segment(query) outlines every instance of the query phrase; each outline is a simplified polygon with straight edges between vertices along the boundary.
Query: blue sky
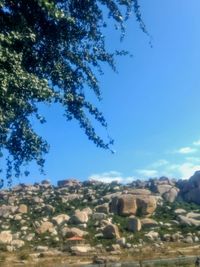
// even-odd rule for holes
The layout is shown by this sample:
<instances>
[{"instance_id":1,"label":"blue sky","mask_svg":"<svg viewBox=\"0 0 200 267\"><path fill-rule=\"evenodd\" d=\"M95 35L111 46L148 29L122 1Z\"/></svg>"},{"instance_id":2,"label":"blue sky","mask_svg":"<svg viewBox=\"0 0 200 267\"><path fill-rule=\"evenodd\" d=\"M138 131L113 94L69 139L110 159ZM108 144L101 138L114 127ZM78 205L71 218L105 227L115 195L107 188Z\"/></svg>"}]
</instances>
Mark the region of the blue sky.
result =
<instances>
[{"instance_id":1,"label":"blue sky","mask_svg":"<svg viewBox=\"0 0 200 267\"><path fill-rule=\"evenodd\" d=\"M66 122L62 115L62 110L57 107L43 108L42 112L47 118L47 124L42 126L35 124L35 128L46 138L50 145L50 151L46 158L46 177L40 175L35 165L31 165L31 174L28 181L33 182L48 178L54 183L58 180L72 177L82 180L93 178L106 181L114 179L125 182L129 181L135 178L158 177L164 175L177 178L188 178L195 170L200 169L200 61L200 0L156 0L146 1L140 1L143 18L152 37L153 49L149 44L149 39L139 28L134 17L129 20L125 39L121 45L118 36L114 29L109 29L107 33L107 44L109 49L116 48L123 48L129 50L134 56L117 58L118 74L114 73L106 67L104 76L100 77L100 84L102 89L103 101L97 105L103 112L109 124L109 134L116 140L113 149L117 152L113 155L108 151L97 148L87 138L79 127L76 121ZM103 129L98 129L100 134L104 136L106 134ZM27 178L22 177L19 182L24 182Z\"/></svg>"}]
</instances>

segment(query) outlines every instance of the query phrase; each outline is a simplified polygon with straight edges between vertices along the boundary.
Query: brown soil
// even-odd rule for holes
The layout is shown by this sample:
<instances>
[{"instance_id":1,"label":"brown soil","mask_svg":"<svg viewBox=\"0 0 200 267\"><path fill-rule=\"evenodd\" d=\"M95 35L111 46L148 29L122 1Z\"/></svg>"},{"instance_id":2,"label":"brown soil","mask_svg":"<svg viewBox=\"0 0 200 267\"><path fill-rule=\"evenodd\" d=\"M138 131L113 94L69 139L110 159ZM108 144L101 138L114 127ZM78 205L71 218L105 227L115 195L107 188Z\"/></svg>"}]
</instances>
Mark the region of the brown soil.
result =
<instances>
[{"instance_id":1,"label":"brown soil","mask_svg":"<svg viewBox=\"0 0 200 267\"><path fill-rule=\"evenodd\" d=\"M73 266L87 265L93 262L93 255L89 256L71 256L64 253L60 256L52 257L44 257L40 258L34 257L34 252L28 251L24 251L16 253L0 252L0 267L13 267L17 266L37 267L59 267L65 264ZM196 256L200 255L200 245L191 245L179 243L165 243L165 245L161 248L154 247L153 245L143 246L139 251L135 252L131 252L127 250L122 251L122 253L117 255L113 255L112 258L118 262L126 262L146 260L163 259L183 257L191 256ZM112 255L109 253L103 253L105 254L99 255L108 259Z\"/></svg>"}]
</instances>

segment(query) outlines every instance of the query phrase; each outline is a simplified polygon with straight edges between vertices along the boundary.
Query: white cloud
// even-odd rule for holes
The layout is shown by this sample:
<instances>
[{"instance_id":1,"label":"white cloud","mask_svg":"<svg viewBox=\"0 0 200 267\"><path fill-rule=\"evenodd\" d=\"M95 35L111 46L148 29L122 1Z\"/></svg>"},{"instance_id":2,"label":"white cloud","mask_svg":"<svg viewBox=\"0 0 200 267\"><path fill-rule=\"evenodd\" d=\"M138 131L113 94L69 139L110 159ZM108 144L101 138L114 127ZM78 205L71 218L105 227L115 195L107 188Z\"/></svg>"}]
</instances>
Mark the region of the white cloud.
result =
<instances>
[{"instance_id":1,"label":"white cloud","mask_svg":"<svg viewBox=\"0 0 200 267\"><path fill-rule=\"evenodd\" d=\"M158 171L153 169L139 169L135 171L144 178L148 178L157 176L158 175Z\"/></svg>"},{"instance_id":2,"label":"white cloud","mask_svg":"<svg viewBox=\"0 0 200 267\"><path fill-rule=\"evenodd\" d=\"M179 177L183 179L187 179L189 178L198 170L200 170L200 165L195 164L187 162L185 162L181 164L172 165L172 167L174 166L173 170L179 175L181 176Z\"/></svg>"},{"instance_id":3,"label":"white cloud","mask_svg":"<svg viewBox=\"0 0 200 267\"><path fill-rule=\"evenodd\" d=\"M168 161L164 159L161 159L156 161L150 165L152 168L157 168L165 166L169 164L169 162Z\"/></svg>"},{"instance_id":4,"label":"white cloud","mask_svg":"<svg viewBox=\"0 0 200 267\"><path fill-rule=\"evenodd\" d=\"M175 151L176 153L183 154L190 154L196 152L197 150L198 149L194 148L187 146L189 147L183 147Z\"/></svg>"},{"instance_id":5,"label":"white cloud","mask_svg":"<svg viewBox=\"0 0 200 267\"><path fill-rule=\"evenodd\" d=\"M200 146L200 139L198 140L193 142L193 145L196 146Z\"/></svg>"},{"instance_id":6,"label":"white cloud","mask_svg":"<svg viewBox=\"0 0 200 267\"><path fill-rule=\"evenodd\" d=\"M182 162L174 164L168 161L163 159L155 161L155 162L147 166L143 169L140 169L136 171L139 176L140 174L143 178L158 177L162 176L173 177L179 179L179 178L184 179L188 179L198 170L200 170L200 158L194 157L187 157L182 160Z\"/></svg>"},{"instance_id":7,"label":"white cloud","mask_svg":"<svg viewBox=\"0 0 200 267\"><path fill-rule=\"evenodd\" d=\"M101 173L93 174L87 179L92 180L100 181L106 183L111 183L112 181L116 181L122 183L128 183L133 181L133 177L129 176L127 177L123 176L120 172L114 171L108 171L110 172L105 172Z\"/></svg>"}]
</instances>

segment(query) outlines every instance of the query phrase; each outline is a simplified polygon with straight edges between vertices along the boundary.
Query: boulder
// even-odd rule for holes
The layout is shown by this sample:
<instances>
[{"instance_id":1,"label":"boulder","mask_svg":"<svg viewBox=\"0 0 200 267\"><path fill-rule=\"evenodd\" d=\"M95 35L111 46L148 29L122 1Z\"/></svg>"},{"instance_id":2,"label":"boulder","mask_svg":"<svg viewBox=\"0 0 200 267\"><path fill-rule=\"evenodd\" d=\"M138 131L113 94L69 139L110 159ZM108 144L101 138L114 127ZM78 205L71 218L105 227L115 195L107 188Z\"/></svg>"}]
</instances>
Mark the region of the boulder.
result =
<instances>
[{"instance_id":1,"label":"boulder","mask_svg":"<svg viewBox=\"0 0 200 267\"><path fill-rule=\"evenodd\" d=\"M174 213L178 215L181 214L179 215L183 214L183 215L187 213L187 211L183 209L179 208L175 210Z\"/></svg>"},{"instance_id":2,"label":"boulder","mask_svg":"<svg viewBox=\"0 0 200 267\"><path fill-rule=\"evenodd\" d=\"M164 234L162 240L168 242L172 241L171 240L171 235L169 234Z\"/></svg>"},{"instance_id":3,"label":"boulder","mask_svg":"<svg viewBox=\"0 0 200 267\"><path fill-rule=\"evenodd\" d=\"M139 214L140 215L151 215L155 210L157 206L157 202L155 197L148 194L143 194L145 195L139 194L134 194L136 195L130 194L124 194L113 198L110 204L110 212L112 212L121 216L127 216Z\"/></svg>"},{"instance_id":4,"label":"boulder","mask_svg":"<svg viewBox=\"0 0 200 267\"><path fill-rule=\"evenodd\" d=\"M145 218L141 220L142 228L148 228L157 227L158 226L158 222L153 219L149 218Z\"/></svg>"},{"instance_id":5,"label":"boulder","mask_svg":"<svg viewBox=\"0 0 200 267\"><path fill-rule=\"evenodd\" d=\"M200 226L200 220L195 220L197 219L190 218L186 216L180 215L178 215L178 219L182 225L186 225L190 226L194 225L192 226Z\"/></svg>"},{"instance_id":6,"label":"boulder","mask_svg":"<svg viewBox=\"0 0 200 267\"><path fill-rule=\"evenodd\" d=\"M16 221L21 221L22 219L22 218L21 214L18 214L14 215L13 219Z\"/></svg>"},{"instance_id":7,"label":"boulder","mask_svg":"<svg viewBox=\"0 0 200 267\"><path fill-rule=\"evenodd\" d=\"M151 240L153 241L158 239L159 237L159 233L154 231L152 231L148 232L146 235L145 233L145 237L146 237Z\"/></svg>"},{"instance_id":8,"label":"boulder","mask_svg":"<svg viewBox=\"0 0 200 267\"><path fill-rule=\"evenodd\" d=\"M49 250L49 247L47 246L42 246L40 245L36 247L36 251L41 252L45 252Z\"/></svg>"},{"instance_id":9,"label":"boulder","mask_svg":"<svg viewBox=\"0 0 200 267\"><path fill-rule=\"evenodd\" d=\"M81 245L71 246L70 249L73 255L78 255L76 256L86 255L92 252L94 249L90 247L92 246L88 245L84 244L86 245Z\"/></svg>"},{"instance_id":10,"label":"boulder","mask_svg":"<svg viewBox=\"0 0 200 267\"><path fill-rule=\"evenodd\" d=\"M60 187L72 187L77 188L81 187L81 184L78 180L74 179L68 179L66 180L61 180L57 182L59 188Z\"/></svg>"},{"instance_id":11,"label":"boulder","mask_svg":"<svg viewBox=\"0 0 200 267\"><path fill-rule=\"evenodd\" d=\"M197 219L195 220L200 220L200 213L191 212L187 213L186 217L187 216L188 218Z\"/></svg>"},{"instance_id":12,"label":"boulder","mask_svg":"<svg viewBox=\"0 0 200 267\"><path fill-rule=\"evenodd\" d=\"M11 242L11 246L12 246L16 249L18 249L24 246L25 244L26 243L22 240L16 239L18 240L12 240Z\"/></svg>"},{"instance_id":13,"label":"boulder","mask_svg":"<svg viewBox=\"0 0 200 267\"><path fill-rule=\"evenodd\" d=\"M97 205L95 209L97 213L98 212L108 214L109 212L109 204L108 203L104 203L104 204L98 206Z\"/></svg>"},{"instance_id":14,"label":"boulder","mask_svg":"<svg viewBox=\"0 0 200 267\"><path fill-rule=\"evenodd\" d=\"M9 215L13 214L17 211L18 207L15 206L3 205L0 207L0 217L4 218L8 218L9 216Z\"/></svg>"},{"instance_id":15,"label":"boulder","mask_svg":"<svg viewBox=\"0 0 200 267\"><path fill-rule=\"evenodd\" d=\"M70 218L70 222L74 224L83 224L88 222L88 214L86 212L78 210L76 210L74 215Z\"/></svg>"},{"instance_id":16,"label":"boulder","mask_svg":"<svg viewBox=\"0 0 200 267\"><path fill-rule=\"evenodd\" d=\"M71 228L65 227L61 230L61 234L63 238L66 237L68 238L76 236L82 237L88 234L88 233L79 229L80 228L73 227Z\"/></svg>"},{"instance_id":17,"label":"boulder","mask_svg":"<svg viewBox=\"0 0 200 267\"><path fill-rule=\"evenodd\" d=\"M118 214L122 216L126 216L135 215L137 210L137 208L136 199L134 195L130 194L125 194L118 197L114 197L111 202L110 209L110 211L116 214Z\"/></svg>"},{"instance_id":18,"label":"boulder","mask_svg":"<svg viewBox=\"0 0 200 267\"><path fill-rule=\"evenodd\" d=\"M174 242L178 242L183 239L183 236L178 232L171 235L171 240Z\"/></svg>"},{"instance_id":19,"label":"boulder","mask_svg":"<svg viewBox=\"0 0 200 267\"><path fill-rule=\"evenodd\" d=\"M48 205L44 205L41 209L44 213L49 214L53 214L55 211L55 207L52 206L52 205L46 204Z\"/></svg>"},{"instance_id":20,"label":"boulder","mask_svg":"<svg viewBox=\"0 0 200 267\"><path fill-rule=\"evenodd\" d=\"M161 196L167 192L171 190L172 186L169 184L158 184L154 187L156 188L156 192L158 192Z\"/></svg>"},{"instance_id":21,"label":"boulder","mask_svg":"<svg viewBox=\"0 0 200 267\"><path fill-rule=\"evenodd\" d=\"M188 235L183 239L183 242L190 244L192 244L194 242L192 236Z\"/></svg>"},{"instance_id":22,"label":"boulder","mask_svg":"<svg viewBox=\"0 0 200 267\"><path fill-rule=\"evenodd\" d=\"M113 224L108 224L110 225L106 225L103 229L102 233L103 233L104 238L109 239L119 239L120 237L118 226Z\"/></svg>"},{"instance_id":23,"label":"boulder","mask_svg":"<svg viewBox=\"0 0 200 267\"><path fill-rule=\"evenodd\" d=\"M35 204L40 204L44 202L45 201L41 198L37 196L36 196L32 198L32 202Z\"/></svg>"},{"instance_id":24,"label":"boulder","mask_svg":"<svg viewBox=\"0 0 200 267\"><path fill-rule=\"evenodd\" d=\"M149 215L154 214L152 213L156 210L157 204L156 200L154 196L137 196L137 201L136 199L137 207L137 212L141 215Z\"/></svg>"},{"instance_id":25,"label":"boulder","mask_svg":"<svg viewBox=\"0 0 200 267\"><path fill-rule=\"evenodd\" d=\"M43 222L42 222L40 226L37 230L38 233L41 234L48 232L50 233L54 232L55 229L53 224L51 222L47 221Z\"/></svg>"},{"instance_id":26,"label":"boulder","mask_svg":"<svg viewBox=\"0 0 200 267\"><path fill-rule=\"evenodd\" d=\"M165 200L171 203L175 201L178 196L179 192L179 189L175 187L171 187L168 191L165 192L162 196Z\"/></svg>"},{"instance_id":27,"label":"boulder","mask_svg":"<svg viewBox=\"0 0 200 267\"><path fill-rule=\"evenodd\" d=\"M175 186L175 182L166 177L160 177L159 179L155 179L151 180L151 184L150 187L153 192L158 193L163 197L163 199L169 202L174 202L178 195L179 191L179 189Z\"/></svg>"},{"instance_id":28,"label":"boulder","mask_svg":"<svg viewBox=\"0 0 200 267\"><path fill-rule=\"evenodd\" d=\"M60 225L68 222L70 218L67 214L61 214L59 215L58 215L52 218L52 220L56 225Z\"/></svg>"},{"instance_id":29,"label":"boulder","mask_svg":"<svg viewBox=\"0 0 200 267\"><path fill-rule=\"evenodd\" d=\"M107 217L108 216L104 213L95 212L92 216L92 219L97 221L101 221L106 219Z\"/></svg>"},{"instance_id":30,"label":"boulder","mask_svg":"<svg viewBox=\"0 0 200 267\"><path fill-rule=\"evenodd\" d=\"M27 205L23 204L20 204L18 210L19 213L26 214L28 212L28 208Z\"/></svg>"},{"instance_id":31,"label":"boulder","mask_svg":"<svg viewBox=\"0 0 200 267\"><path fill-rule=\"evenodd\" d=\"M82 212L85 212L88 216L93 214L93 212L91 208L89 207L87 207L83 209Z\"/></svg>"},{"instance_id":32,"label":"boulder","mask_svg":"<svg viewBox=\"0 0 200 267\"><path fill-rule=\"evenodd\" d=\"M112 244L110 248L111 251L114 251L117 252L115 251L120 252L121 250L121 248L119 244Z\"/></svg>"},{"instance_id":33,"label":"boulder","mask_svg":"<svg viewBox=\"0 0 200 267\"><path fill-rule=\"evenodd\" d=\"M43 180L40 185L41 188L47 189L52 187L51 182L48 180Z\"/></svg>"},{"instance_id":34,"label":"boulder","mask_svg":"<svg viewBox=\"0 0 200 267\"><path fill-rule=\"evenodd\" d=\"M11 244L13 238L11 233L9 232L11 231L3 231L1 232L0 233L0 244L6 245Z\"/></svg>"},{"instance_id":35,"label":"boulder","mask_svg":"<svg viewBox=\"0 0 200 267\"><path fill-rule=\"evenodd\" d=\"M128 220L127 227L129 231L133 232L137 232L141 230L141 223L140 219L136 217L133 215L129 217Z\"/></svg>"},{"instance_id":36,"label":"boulder","mask_svg":"<svg viewBox=\"0 0 200 267\"><path fill-rule=\"evenodd\" d=\"M180 183L180 193L183 199L188 202L193 202L197 204L200 204L200 171L196 171L193 176L192 175L188 181L184 181L184 183Z\"/></svg>"},{"instance_id":37,"label":"boulder","mask_svg":"<svg viewBox=\"0 0 200 267\"><path fill-rule=\"evenodd\" d=\"M124 237L117 239L116 243L120 245L121 247L125 247L126 245L126 238Z\"/></svg>"}]
</instances>

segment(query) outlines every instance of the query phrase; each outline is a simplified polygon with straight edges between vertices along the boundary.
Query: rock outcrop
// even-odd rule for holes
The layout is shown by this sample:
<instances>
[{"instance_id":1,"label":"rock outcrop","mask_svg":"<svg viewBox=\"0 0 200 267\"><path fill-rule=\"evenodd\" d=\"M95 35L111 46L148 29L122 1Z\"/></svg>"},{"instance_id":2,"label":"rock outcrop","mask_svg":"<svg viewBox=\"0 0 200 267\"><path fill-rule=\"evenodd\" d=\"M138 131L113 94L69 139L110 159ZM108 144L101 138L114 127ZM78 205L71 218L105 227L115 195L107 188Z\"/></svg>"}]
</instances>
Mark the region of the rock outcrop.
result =
<instances>
[{"instance_id":1,"label":"rock outcrop","mask_svg":"<svg viewBox=\"0 0 200 267\"><path fill-rule=\"evenodd\" d=\"M150 195L143 195L137 194L139 195L129 194L124 194L117 197L114 197L111 202L110 207L110 212L112 212L121 216L126 216L135 215L138 213L141 215L148 215L152 214L155 210L157 205L155 197Z\"/></svg>"},{"instance_id":2,"label":"rock outcrop","mask_svg":"<svg viewBox=\"0 0 200 267\"><path fill-rule=\"evenodd\" d=\"M118 197L113 198L111 202L110 211L116 214L118 214L122 216L127 216L136 214L137 210L137 207L136 200L135 196L130 194L125 194Z\"/></svg>"},{"instance_id":3,"label":"rock outcrop","mask_svg":"<svg viewBox=\"0 0 200 267\"><path fill-rule=\"evenodd\" d=\"M156 193L159 193L164 199L165 200L172 203L173 202L177 199L179 193L179 189L176 186L174 181L172 181L166 177L161 177L160 179L156 179L151 182L151 186L152 190Z\"/></svg>"},{"instance_id":4,"label":"rock outcrop","mask_svg":"<svg viewBox=\"0 0 200 267\"><path fill-rule=\"evenodd\" d=\"M60 181L58 186L51 185L47 180L31 185L20 184L10 189L6 189L0 190L0 250L2 249L11 252L28 247L41 254L52 256L59 252L52 252L49 248L54 247L58 249L67 249L68 253L76 254L80 253L87 254L87 251L82 251L82 243L93 249L89 253L104 251L108 251L114 255L119 255L123 249L132 251L141 247L148 238L153 245L163 242L184 242L189 244L194 243L200 244L200 209L198 205L200 202L200 172L196 172L188 181L176 182L165 177L143 181L138 180L126 185L112 182L108 184L94 181L80 182L76 180L68 180ZM176 201L180 199L183 201Z\"/></svg>"},{"instance_id":5,"label":"rock outcrop","mask_svg":"<svg viewBox=\"0 0 200 267\"><path fill-rule=\"evenodd\" d=\"M185 181L181 183L179 183L181 191L182 192L180 192L183 199L188 202L193 202L197 204L200 204L200 171L196 171L192 177L187 181Z\"/></svg>"}]
</instances>

